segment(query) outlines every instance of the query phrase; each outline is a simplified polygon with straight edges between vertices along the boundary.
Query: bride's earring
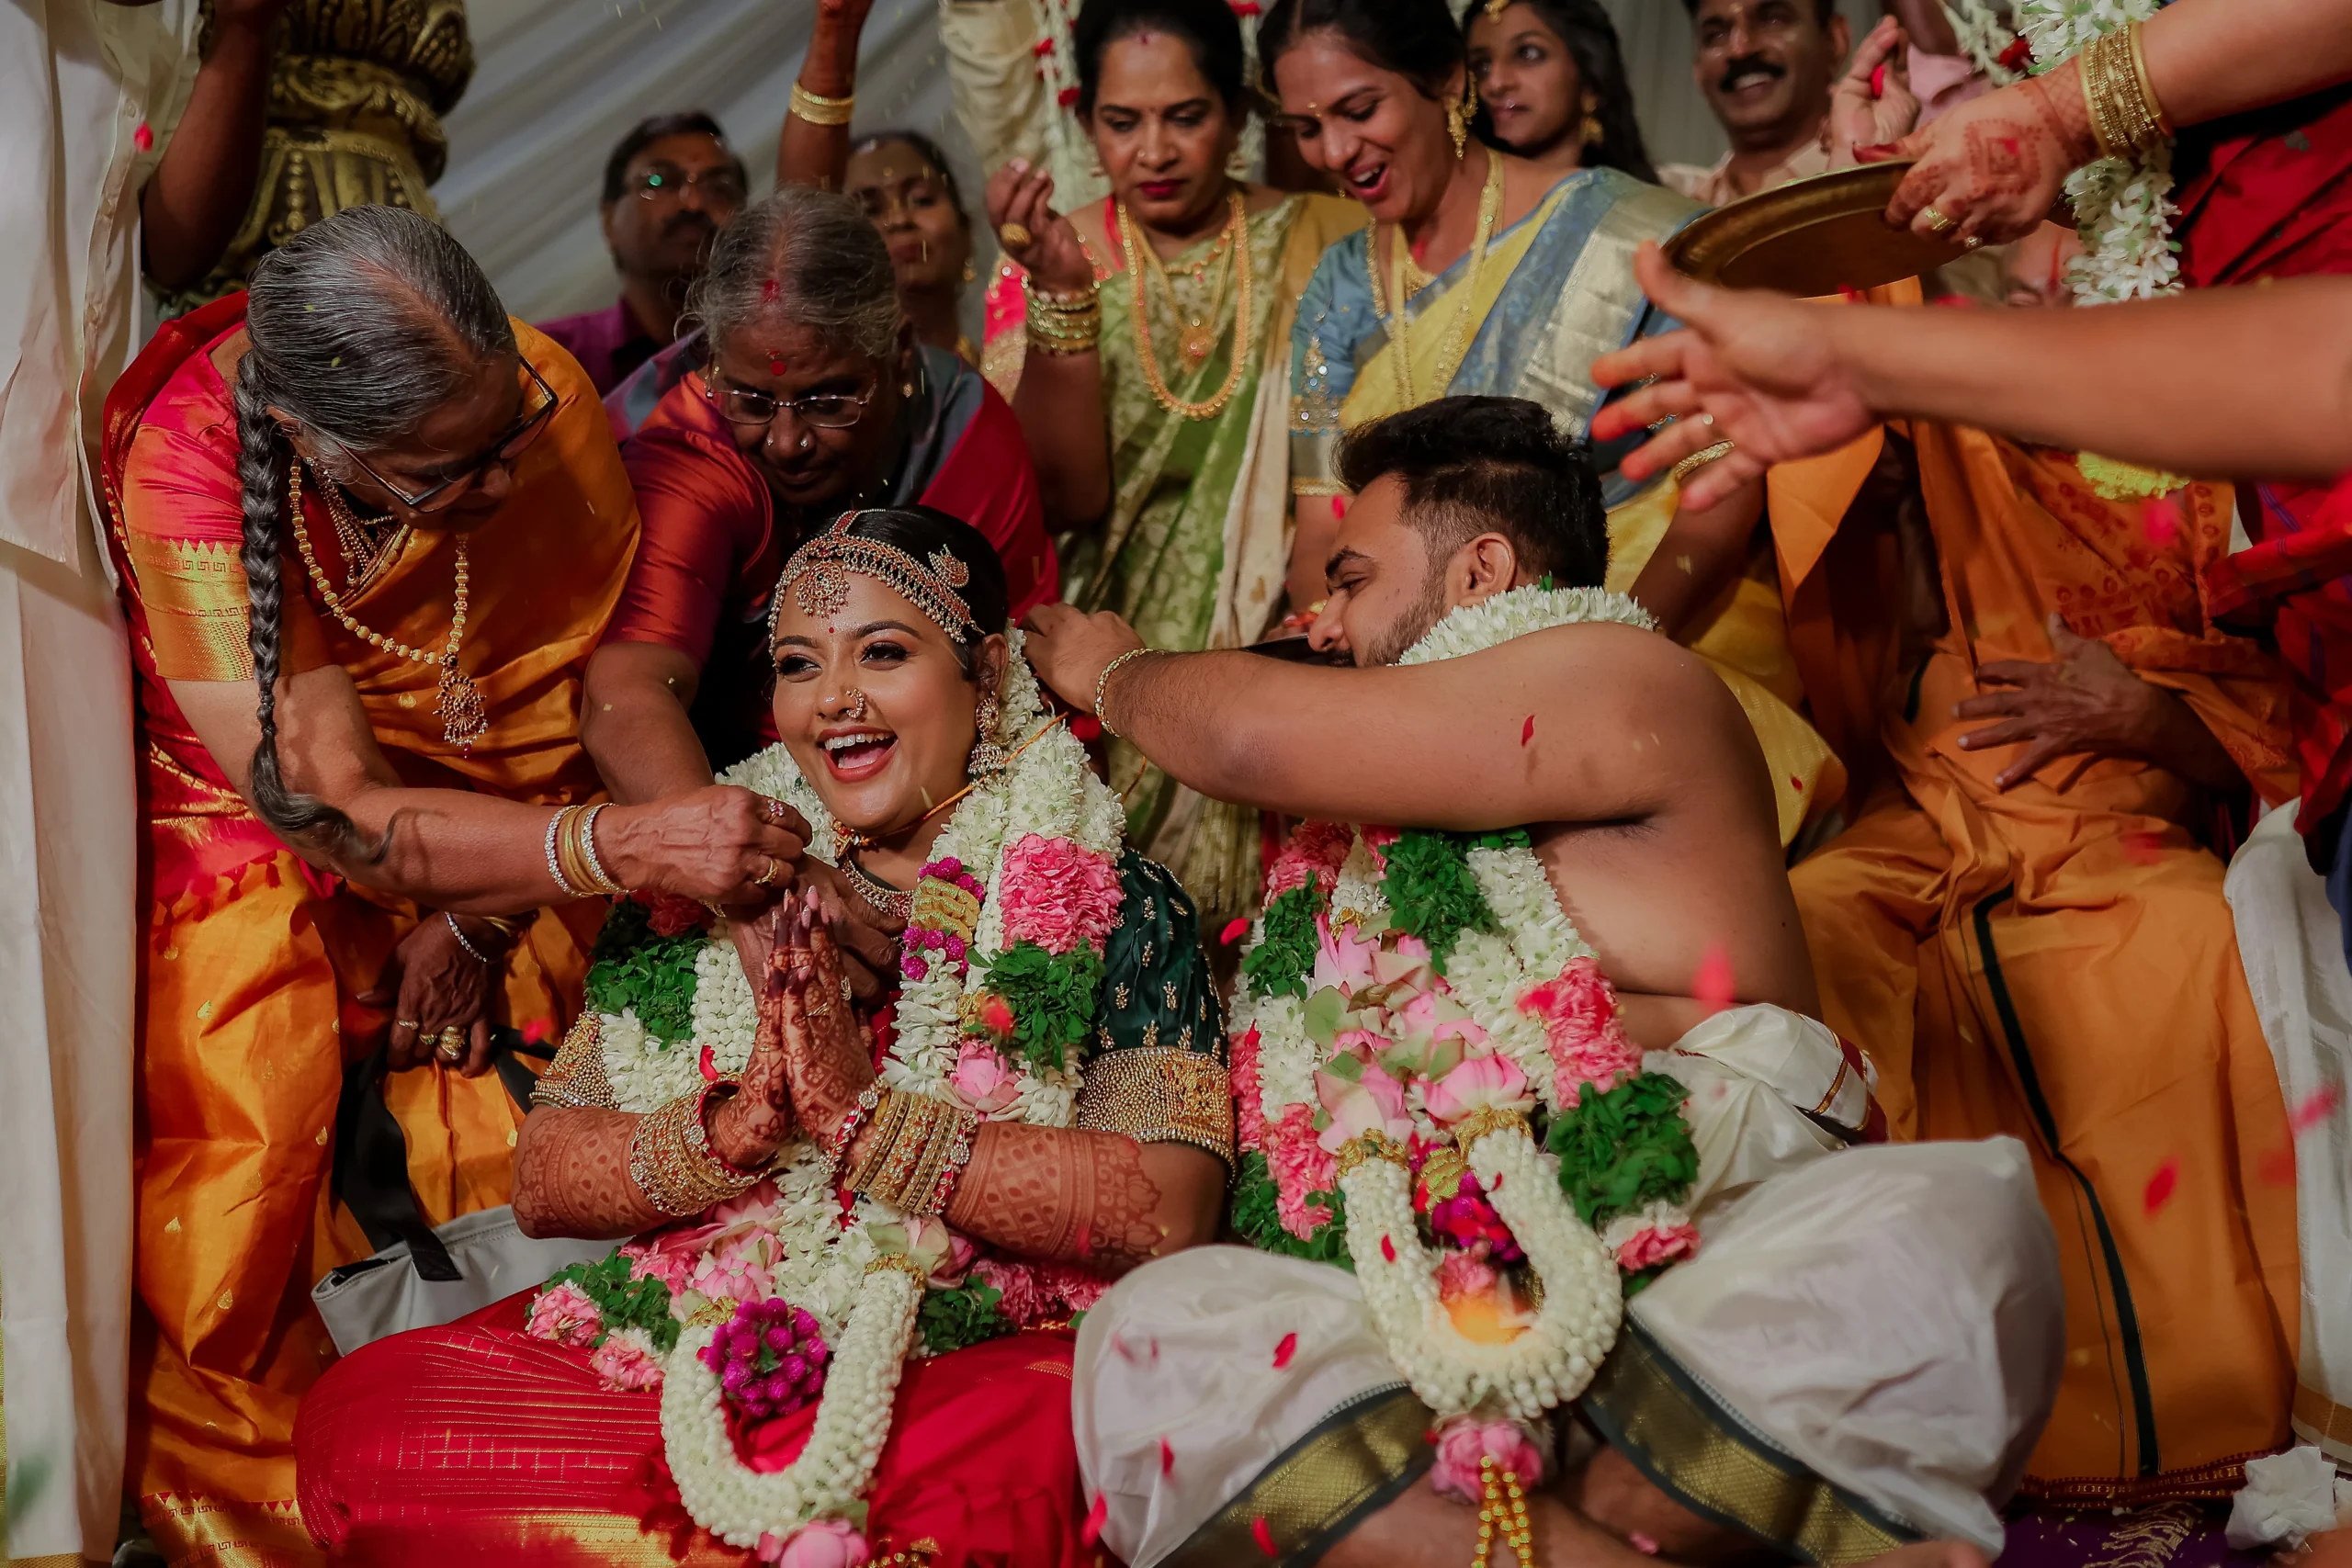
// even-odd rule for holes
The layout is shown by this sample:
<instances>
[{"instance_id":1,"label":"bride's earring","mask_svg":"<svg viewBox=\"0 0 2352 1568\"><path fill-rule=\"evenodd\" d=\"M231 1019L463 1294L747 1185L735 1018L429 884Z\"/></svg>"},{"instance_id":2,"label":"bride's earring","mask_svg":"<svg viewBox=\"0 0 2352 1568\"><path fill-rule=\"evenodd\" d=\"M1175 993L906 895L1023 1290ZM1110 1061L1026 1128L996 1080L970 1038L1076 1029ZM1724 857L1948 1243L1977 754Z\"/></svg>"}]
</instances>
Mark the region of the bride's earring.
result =
<instances>
[{"instance_id":1,"label":"bride's earring","mask_svg":"<svg viewBox=\"0 0 2352 1568\"><path fill-rule=\"evenodd\" d=\"M977 742L969 755L968 774L975 779L992 778L1010 765L1012 758L998 739L997 731L1001 715L999 700L993 689L983 693L976 706Z\"/></svg>"}]
</instances>

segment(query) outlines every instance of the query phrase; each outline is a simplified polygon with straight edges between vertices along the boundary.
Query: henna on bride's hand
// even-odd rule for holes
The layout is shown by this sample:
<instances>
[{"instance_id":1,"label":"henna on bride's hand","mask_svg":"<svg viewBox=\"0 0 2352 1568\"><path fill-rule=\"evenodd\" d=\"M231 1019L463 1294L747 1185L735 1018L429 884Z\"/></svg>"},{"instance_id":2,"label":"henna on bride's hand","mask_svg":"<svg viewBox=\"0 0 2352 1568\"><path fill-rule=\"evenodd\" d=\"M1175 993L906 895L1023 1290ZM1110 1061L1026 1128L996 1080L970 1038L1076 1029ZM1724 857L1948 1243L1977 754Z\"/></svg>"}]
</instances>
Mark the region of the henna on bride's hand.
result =
<instances>
[{"instance_id":1,"label":"henna on bride's hand","mask_svg":"<svg viewBox=\"0 0 2352 1568\"><path fill-rule=\"evenodd\" d=\"M1167 1234L1154 1217L1162 1194L1144 1168L1142 1147L1133 1140L1113 1134L1036 1127L1016 1122L989 1122L980 1128L972 1157L945 1213L950 1224L1028 1257L1080 1263L1103 1274L1121 1274L1152 1257Z\"/></svg>"},{"instance_id":2,"label":"henna on bride's hand","mask_svg":"<svg viewBox=\"0 0 2352 1568\"><path fill-rule=\"evenodd\" d=\"M644 1195L630 1176L630 1150L639 1117L625 1112L581 1108L541 1107L529 1113L517 1138L514 1183L515 1208L528 1235L610 1238L634 1235L668 1220Z\"/></svg>"},{"instance_id":3,"label":"henna on bride's hand","mask_svg":"<svg viewBox=\"0 0 2352 1568\"><path fill-rule=\"evenodd\" d=\"M797 900L779 936L770 980L776 987L786 1067L793 1099L812 1129L829 1130L851 1111L875 1074L854 1010L843 991L839 955L821 920L814 919L809 908Z\"/></svg>"}]
</instances>

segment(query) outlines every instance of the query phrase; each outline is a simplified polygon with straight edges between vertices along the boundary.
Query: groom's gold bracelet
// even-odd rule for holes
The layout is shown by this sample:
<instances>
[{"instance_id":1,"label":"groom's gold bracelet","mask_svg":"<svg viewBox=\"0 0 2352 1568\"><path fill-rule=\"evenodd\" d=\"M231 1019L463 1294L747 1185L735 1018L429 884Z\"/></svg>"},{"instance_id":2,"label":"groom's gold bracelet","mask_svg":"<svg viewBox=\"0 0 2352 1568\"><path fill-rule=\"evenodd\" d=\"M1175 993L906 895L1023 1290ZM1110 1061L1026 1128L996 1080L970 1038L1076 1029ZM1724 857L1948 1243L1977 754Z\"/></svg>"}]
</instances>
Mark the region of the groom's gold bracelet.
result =
<instances>
[{"instance_id":1,"label":"groom's gold bracelet","mask_svg":"<svg viewBox=\"0 0 2352 1568\"><path fill-rule=\"evenodd\" d=\"M1118 739L1120 735L1109 719L1106 709L1108 685L1113 674L1127 663L1159 650L1145 648L1138 648L1119 655L1107 663L1098 676L1095 691L1095 716L1105 733Z\"/></svg>"}]
</instances>

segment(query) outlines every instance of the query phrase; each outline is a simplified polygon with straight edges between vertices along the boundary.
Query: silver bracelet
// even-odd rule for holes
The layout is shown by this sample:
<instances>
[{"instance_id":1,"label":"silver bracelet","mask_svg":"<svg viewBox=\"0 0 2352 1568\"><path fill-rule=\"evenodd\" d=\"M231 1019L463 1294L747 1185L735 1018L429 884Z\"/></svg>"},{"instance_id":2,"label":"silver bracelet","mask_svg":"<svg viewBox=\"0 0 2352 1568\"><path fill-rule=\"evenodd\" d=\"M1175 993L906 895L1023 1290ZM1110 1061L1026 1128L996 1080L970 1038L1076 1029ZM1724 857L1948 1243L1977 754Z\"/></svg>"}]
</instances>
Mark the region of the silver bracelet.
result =
<instances>
[{"instance_id":1,"label":"silver bracelet","mask_svg":"<svg viewBox=\"0 0 2352 1568\"><path fill-rule=\"evenodd\" d=\"M463 950L470 956L486 967L492 965L497 961L477 948L462 931L454 914L444 910L443 917L449 930Z\"/></svg>"},{"instance_id":2,"label":"silver bracelet","mask_svg":"<svg viewBox=\"0 0 2352 1568\"><path fill-rule=\"evenodd\" d=\"M575 886L565 874L558 852L559 837L570 813L576 808L566 807L558 809L551 818L545 835L544 851L547 867L557 887L566 897L578 898L589 897L592 890L582 890Z\"/></svg>"},{"instance_id":3,"label":"silver bracelet","mask_svg":"<svg viewBox=\"0 0 2352 1568\"><path fill-rule=\"evenodd\" d=\"M581 826L580 847L588 870L598 886L597 890L610 896L620 896L627 891L606 873L600 861L595 845L595 825L597 817L611 802L601 802L588 807Z\"/></svg>"},{"instance_id":4,"label":"silver bracelet","mask_svg":"<svg viewBox=\"0 0 2352 1568\"><path fill-rule=\"evenodd\" d=\"M1138 648L1121 654L1107 663L1098 676L1095 693L1095 716L1105 733L1114 738L1121 738L1107 716L1106 706L1108 683L1113 674L1126 663L1159 650L1145 648Z\"/></svg>"}]
</instances>

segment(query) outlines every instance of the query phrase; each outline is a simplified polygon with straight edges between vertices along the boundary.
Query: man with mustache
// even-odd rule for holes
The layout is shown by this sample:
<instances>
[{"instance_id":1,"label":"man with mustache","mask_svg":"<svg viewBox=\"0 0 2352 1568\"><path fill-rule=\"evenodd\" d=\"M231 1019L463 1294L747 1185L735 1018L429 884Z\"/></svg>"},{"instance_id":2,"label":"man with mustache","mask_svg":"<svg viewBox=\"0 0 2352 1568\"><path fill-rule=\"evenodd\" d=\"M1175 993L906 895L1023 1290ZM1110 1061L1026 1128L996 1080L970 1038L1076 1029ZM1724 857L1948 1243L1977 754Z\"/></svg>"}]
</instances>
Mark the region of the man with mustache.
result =
<instances>
[{"instance_id":1,"label":"man with mustache","mask_svg":"<svg viewBox=\"0 0 2352 1568\"><path fill-rule=\"evenodd\" d=\"M1851 28L1832 0L1683 0L1697 36L1693 75L1731 142L1731 151L1711 169L1692 164L1666 164L1658 169L1662 183L1696 199L1718 206L1800 177L1831 169L1830 91L1838 66L1852 47Z\"/></svg>"},{"instance_id":2,"label":"man with mustache","mask_svg":"<svg viewBox=\"0 0 2352 1568\"><path fill-rule=\"evenodd\" d=\"M713 239L742 206L748 186L745 166L727 144L717 120L700 110L654 116L635 126L613 151L606 164L601 206L602 229L621 278L621 297L608 307L539 324L537 329L565 346L585 370L600 395L608 393L650 356L674 340L686 288L703 269Z\"/></svg>"}]
</instances>

